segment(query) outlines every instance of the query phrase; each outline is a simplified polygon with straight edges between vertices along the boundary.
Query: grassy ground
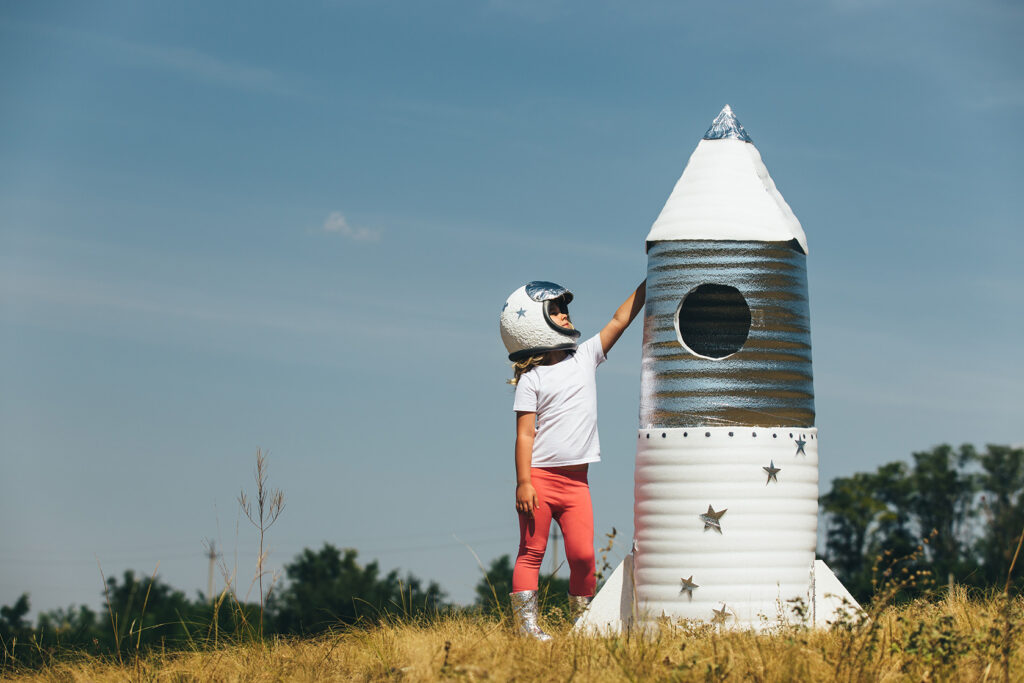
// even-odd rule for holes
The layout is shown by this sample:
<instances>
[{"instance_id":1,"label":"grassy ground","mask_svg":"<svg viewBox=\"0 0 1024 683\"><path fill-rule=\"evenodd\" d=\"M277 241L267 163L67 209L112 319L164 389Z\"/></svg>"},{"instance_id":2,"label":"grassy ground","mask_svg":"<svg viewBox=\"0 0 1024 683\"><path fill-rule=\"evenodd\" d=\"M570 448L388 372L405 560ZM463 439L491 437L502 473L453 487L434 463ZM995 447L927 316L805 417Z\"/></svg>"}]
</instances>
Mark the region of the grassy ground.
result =
<instances>
[{"instance_id":1,"label":"grassy ground","mask_svg":"<svg viewBox=\"0 0 1024 683\"><path fill-rule=\"evenodd\" d=\"M823 631L787 626L765 633L722 631L710 626L665 623L650 637L597 638L577 635L556 615L547 625L556 638L549 644L516 637L507 620L476 615L445 616L416 623L398 621L367 629L349 629L314 639L286 639L175 652L123 653L120 661L61 652L41 669L25 670L8 660L0 669L0 678L27 681L204 681L351 680L646 681L650 680L771 681L837 680L842 681L1013 681L1024 675L1024 658L1019 639L1024 623L1021 599L1008 601L1002 596L975 597L959 590L941 599L876 609L869 621L844 623Z\"/></svg>"}]
</instances>

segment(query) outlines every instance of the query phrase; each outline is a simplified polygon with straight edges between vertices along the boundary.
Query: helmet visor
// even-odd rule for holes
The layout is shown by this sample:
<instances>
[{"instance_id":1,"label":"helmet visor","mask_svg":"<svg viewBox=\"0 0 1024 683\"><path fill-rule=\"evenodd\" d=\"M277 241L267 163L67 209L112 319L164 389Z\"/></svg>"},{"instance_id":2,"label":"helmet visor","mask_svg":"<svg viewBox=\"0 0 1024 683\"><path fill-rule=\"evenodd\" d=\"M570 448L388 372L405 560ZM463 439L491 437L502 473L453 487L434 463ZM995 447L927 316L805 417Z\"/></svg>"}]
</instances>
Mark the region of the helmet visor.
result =
<instances>
[{"instance_id":1,"label":"helmet visor","mask_svg":"<svg viewBox=\"0 0 1024 683\"><path fill-rule=\"evenodd\" d=\"M546 281L533 281L525 285L526 292L529 297L535 301L542 302L549 301L561 297L565 297L565 303L567 304L572 301L573 295L568 289L558 284Z\"/></svg>"}]
</instances>

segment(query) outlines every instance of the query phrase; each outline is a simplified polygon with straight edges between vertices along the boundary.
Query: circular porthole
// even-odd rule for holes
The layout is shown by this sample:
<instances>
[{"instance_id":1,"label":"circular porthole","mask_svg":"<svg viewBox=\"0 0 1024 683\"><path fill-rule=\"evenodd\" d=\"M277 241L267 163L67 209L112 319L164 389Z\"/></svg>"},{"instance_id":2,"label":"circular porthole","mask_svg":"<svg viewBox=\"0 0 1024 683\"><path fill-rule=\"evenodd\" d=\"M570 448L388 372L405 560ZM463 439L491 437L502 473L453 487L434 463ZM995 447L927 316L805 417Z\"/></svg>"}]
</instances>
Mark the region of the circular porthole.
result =
<instances>
[{"instance_id":1,"label":"circular porthole","mask_svg":"<svg viewBox=\"0 0 1024 683\"><path fill-rule=\"evenodd\" d=\"M718 284L702 284L689 292L681 301L675 317L676 326L680 341L683 346L697 355L713 359L722 359L740 350L747 339L751 324L751 311L745 299L736 287Z\"/></svg>"}]
</instances>

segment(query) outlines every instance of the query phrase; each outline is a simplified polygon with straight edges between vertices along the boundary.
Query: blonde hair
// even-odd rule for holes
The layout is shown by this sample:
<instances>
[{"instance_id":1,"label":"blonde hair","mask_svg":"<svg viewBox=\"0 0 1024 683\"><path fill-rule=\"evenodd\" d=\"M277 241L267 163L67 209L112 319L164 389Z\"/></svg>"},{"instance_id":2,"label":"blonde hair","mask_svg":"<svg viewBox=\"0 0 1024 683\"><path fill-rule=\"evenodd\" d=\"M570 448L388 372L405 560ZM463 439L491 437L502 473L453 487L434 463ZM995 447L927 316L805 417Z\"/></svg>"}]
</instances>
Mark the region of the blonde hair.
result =
<instances>
[{"instance_id":1,"label":"blonde hair","mask_svg":"<svg viewBox=\"0 0 1024 683\"><path fill-rule=\"evenodd\" d=\"M521 376L536 366L545 364L548 358L548 353L541 354L532 356L528 358L514 362L514 377L506 381L507 383L516 386Z\"/></svg>"}]
</instances>

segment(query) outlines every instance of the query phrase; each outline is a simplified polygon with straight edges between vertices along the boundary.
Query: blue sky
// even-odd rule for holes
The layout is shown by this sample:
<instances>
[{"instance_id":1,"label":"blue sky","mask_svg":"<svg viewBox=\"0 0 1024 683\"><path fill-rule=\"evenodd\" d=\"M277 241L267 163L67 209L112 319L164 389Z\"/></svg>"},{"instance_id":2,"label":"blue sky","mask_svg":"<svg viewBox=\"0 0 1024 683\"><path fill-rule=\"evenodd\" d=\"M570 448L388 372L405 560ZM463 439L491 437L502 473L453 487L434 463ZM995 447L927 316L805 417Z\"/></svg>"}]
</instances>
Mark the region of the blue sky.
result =
<instances>
[{"instance_id":1,"label":"blue sky","mask_svg":"<svg viewBox=\"0 0 1024 683\"><path fill-rule=\"evenodd\" d=\"M35 609L100 602L99 566L109 576L130 567L192 593L207 585L203 538L215 539L244 593L255 570L255 534L239 521L236 495L249 488L256 447L269 451L271 484L284 490L287 509L270 533L270 569L326 541L442 584L454 600L468 602L480 573L468 544L484 562L515 549L512 395L496 317L507 294L528 279L550 279L575 290L574 322L596 332L645 273L643 239L705 129L724 104L731 104L807 234L822 491L831 480L944 443L1021 443L1024 388L1020 216L1023 10L1014 2L860 1L747 3L466 1L450 2L175 3L49 2L0 4L0 520L0 605L30 590ZM618 527L621 558L632 526L632 473L639 387L640 335L634 326L599 371L602 462L591 471L598 535Z\"/></svg>"}]
</instances>

